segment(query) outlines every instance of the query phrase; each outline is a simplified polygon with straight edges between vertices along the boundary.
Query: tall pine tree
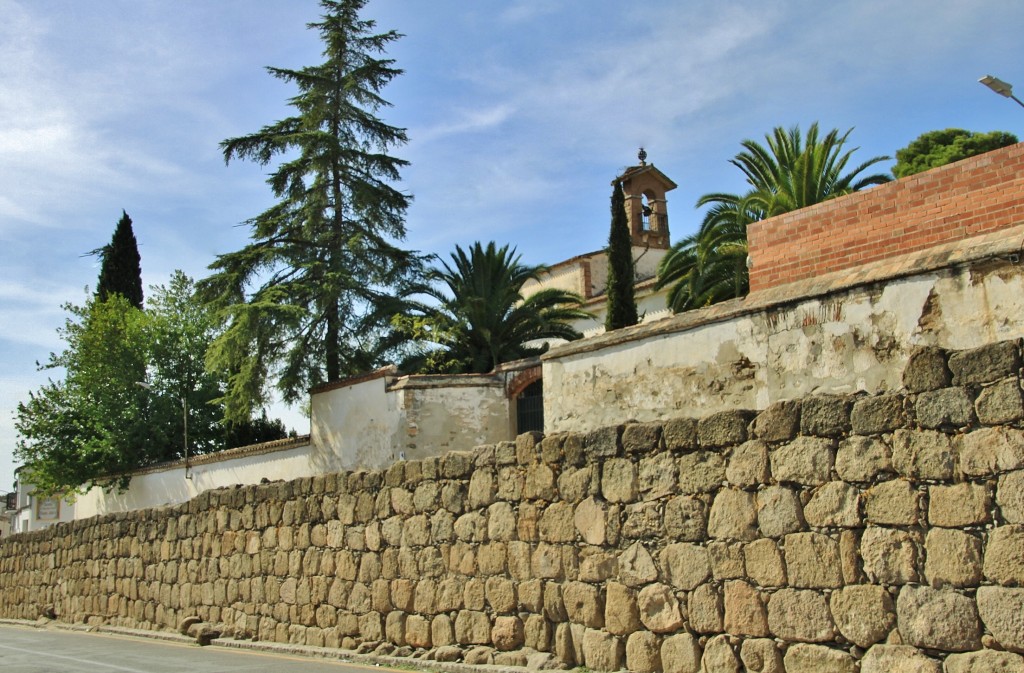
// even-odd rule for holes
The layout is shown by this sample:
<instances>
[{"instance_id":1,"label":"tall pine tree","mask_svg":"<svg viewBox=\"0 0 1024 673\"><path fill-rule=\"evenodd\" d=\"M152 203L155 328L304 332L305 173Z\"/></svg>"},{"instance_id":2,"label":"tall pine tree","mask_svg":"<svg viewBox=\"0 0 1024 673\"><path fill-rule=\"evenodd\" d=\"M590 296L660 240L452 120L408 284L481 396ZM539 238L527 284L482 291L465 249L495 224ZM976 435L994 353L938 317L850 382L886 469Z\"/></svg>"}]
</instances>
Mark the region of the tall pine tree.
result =
<instances>
[{"instance_id":1,"label":"tall pine tree","mask_svg":"<svg viewBox=\"0 0 1024 673\"><path fill-rule=\"evenodd\" d=\"M638 316L634 292L634 261L632 255L632 244L625 204L625 198L621 182L616 179L611 200L611 225L609 237L608 256L607 306L605 328L609 331L636 324L638 320Z\"/></svg>"},{"instance_id":2,"label":"tall pine tree","mask_svg":"<svg viewBox=\"0 0 1024 673\"><path fill-rule=\"evenodd\" d=\"M407 141L405 130L387 124L375 114L390 104L379 95L383 87L402 72L381 54L400 35L394 31L375 33L375 22L358 17L367 0L321 0L322 20L308 25L320 33L325 62L298 70L269 67L268 73L295 86L299 91L289 102L296 114L250 134L221 142L225 160L248 159L264 166L284 154L267 182L279 202L250 220L252 242L240 250L219 256L211 268L215 272L200 284L202 295L221 310L228 327L211 349L210 365L227 371L226 413L229 420L249 420L251 410L267 400L267 379L275 378L286 402L298 401L310 386L339 379L378 365L389 313L380 307L390 301L396 283L415 270L419 258L392 243L405 237L404 214L411 198L393 186L406 162L387 153Z\"/></svg>"},{"instance_id":3,"label":"tall pine tree","mask_svg":"<svg viewBox=\"0 0 1024 673\"><path fill-rule=\"evenodd\" d=\"M109 244L92 252L100 256L102 260L96 295L100 301L106 301L111 295L118 294L126 298L132 305L141 310L143 306L143 290L141 274L141 261L136 238L133 232L131 219L124 210Z\"/></svg>"}]
</instances>

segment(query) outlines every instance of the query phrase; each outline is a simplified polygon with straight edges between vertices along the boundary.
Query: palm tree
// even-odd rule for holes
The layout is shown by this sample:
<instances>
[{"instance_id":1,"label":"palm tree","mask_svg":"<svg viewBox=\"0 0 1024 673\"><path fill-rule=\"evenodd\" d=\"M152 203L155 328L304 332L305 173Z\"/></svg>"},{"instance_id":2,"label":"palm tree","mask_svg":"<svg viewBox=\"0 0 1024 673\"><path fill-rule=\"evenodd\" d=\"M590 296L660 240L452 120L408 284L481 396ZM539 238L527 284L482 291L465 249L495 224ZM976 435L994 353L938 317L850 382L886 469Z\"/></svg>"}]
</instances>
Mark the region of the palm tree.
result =
<instances>
[{"instance_id":1,"label":"palm tree","mask_svg":"<svg viewBox=\"0 0 1024 673\"><path fill-rule=\"evenodd\" d=\"M778 126L766 138L766 146L749 139L741 143L743 150L729 161L744 173L750 189L745 195L714 193L701 196L696 207L710 206L697 233L676 243L659 265L657 289L672 285L667 303L674 313L745 295L749 287L746 263L747 250L746 227L751 223L822 202L892 180L890 175L879 173L859 177L870 167L891 157L877 156L847 171L852 154L857 148L844 151L844 146L852 129L841 135L837 129L820 138L818 125L814 122L803 137L797 125L788 130Z\"/></svg>"},{"instance_id":2,"label":"palm tree","mask_svg":"<svg viewBox=\"0 0 1024 673\"><path fill-rule=\"evenodd\" d=\"M405 312L394 320L396 327L407 339L426 345L403 363L402 369L440 373L486 373L500 363L543 353L547 346L546 339L574 340L582 336L571 326L570 321L591 316L582 310L579 295L548 287L523 299L522 288L527 281L539 280L546 267L522 265L515 251L506 245L499 248L491 241L485 248L477 241L467 252L457 245L450 265L444 261L427 272L425 282L410 289L405 296L422 295L434 301L429 303L408 298Z\"/></svg>"}]
</instances>

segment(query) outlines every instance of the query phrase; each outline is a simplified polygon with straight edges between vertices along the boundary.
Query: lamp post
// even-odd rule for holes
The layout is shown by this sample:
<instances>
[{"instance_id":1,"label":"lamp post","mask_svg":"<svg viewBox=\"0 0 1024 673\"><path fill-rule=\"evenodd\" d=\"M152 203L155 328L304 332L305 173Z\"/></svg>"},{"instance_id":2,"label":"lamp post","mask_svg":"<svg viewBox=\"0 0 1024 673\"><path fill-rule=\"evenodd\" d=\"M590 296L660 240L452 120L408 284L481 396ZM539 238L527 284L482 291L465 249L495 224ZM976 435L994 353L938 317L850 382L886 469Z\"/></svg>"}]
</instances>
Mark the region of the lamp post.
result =
<instances>
[{"instance_id":1,"label":"lamp post","mask_svg":"<svg viewBox=\"0 0 1024 673\"><path fill-rule=\"evenodd\" d=\"M181 399L183 416L183 430L185 478L191 480L193 476L190 474L188 434L188 414L187 397L182 395ZM153 390L152 385L147 382L137 382L135 384L149 391Z\"/></svg>"},{"instance_id":2,"label":"lamp post","mask_svg":"<svg viewBox=\"0 0 1024 673\"><path fill-rule=\"evenodd\" d=\"M1010 98L1023 107L1024 103L1012 94L1012 85L997 78L991 75L987 75L977 80L981 83L999 95Z\"/></svg>"}]
</instances>

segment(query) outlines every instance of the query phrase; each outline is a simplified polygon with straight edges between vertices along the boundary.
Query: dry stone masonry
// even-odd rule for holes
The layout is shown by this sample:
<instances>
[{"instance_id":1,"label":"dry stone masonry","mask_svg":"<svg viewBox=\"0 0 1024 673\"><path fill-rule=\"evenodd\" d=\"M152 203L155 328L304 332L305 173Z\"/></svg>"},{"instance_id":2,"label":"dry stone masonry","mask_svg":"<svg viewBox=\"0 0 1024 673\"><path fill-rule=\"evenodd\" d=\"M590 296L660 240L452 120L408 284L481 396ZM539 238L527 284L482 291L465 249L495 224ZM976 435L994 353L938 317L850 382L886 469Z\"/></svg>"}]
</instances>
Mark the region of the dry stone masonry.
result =
<instances>
[{"instance_id":1,"label":"dry stone masonry","mask_svg":"<svg viewBox=\"0 0 1024 673\"><path fill-rule=\"evenodd\" d=\"M447 661L648 673L738 672L839 673L1024 671L1024 423L1020 343L1003 342L970 351L919 350L910 358L899 393L815 397L778 403L761 412L728 411L701 418L601 428L585 434L523 435L514 441L363 472L207 492L183 506L99 517L7 539L0 547L0 615L33 620L48 612L62 620L156 629L184 628L205 633Z\"/></svg>"}]
</instances>

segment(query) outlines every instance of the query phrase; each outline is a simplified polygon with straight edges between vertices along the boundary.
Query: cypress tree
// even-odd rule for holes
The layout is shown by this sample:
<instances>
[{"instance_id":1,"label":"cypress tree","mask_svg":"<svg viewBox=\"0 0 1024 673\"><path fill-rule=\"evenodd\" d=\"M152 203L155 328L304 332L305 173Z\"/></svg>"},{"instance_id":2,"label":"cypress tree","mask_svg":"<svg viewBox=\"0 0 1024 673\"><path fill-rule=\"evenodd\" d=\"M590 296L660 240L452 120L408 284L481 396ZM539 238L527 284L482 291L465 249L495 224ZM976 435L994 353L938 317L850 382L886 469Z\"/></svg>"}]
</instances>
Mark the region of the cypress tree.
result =
<instances>
[{"instance_id":1,"label":"cypress tree","mask_svg":"<svg viewBox=\"0 0 1024 673\"><path fill-rule=\"evenodd\" d=\"M634 262L632 256L632 245L625 205L625 199L621 182L616 179L611 200L611 227L609 236L608 257L607 306L605 328L609 331L636 324L638 320L638 316L634 293Z\"/></svg>"},{"instance_id":2,"label":"cypress tree","mask_svg":"<svg viewBox=\"0 0 1024 673\"><path fill-rule=\"evenodd\" d=\"M141 261L136 238L133 232L131 219L124 210L122 216L116 227L110 243L93 252L100 255L102 261L96 294L98 301L105 301L114 294L118 294L126 298L132 305L141 310L143 306L143 290L141 274Z\"/></svg>"}]
</instances>

